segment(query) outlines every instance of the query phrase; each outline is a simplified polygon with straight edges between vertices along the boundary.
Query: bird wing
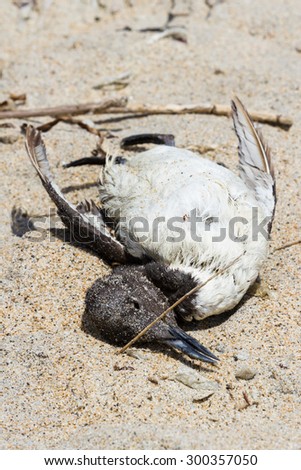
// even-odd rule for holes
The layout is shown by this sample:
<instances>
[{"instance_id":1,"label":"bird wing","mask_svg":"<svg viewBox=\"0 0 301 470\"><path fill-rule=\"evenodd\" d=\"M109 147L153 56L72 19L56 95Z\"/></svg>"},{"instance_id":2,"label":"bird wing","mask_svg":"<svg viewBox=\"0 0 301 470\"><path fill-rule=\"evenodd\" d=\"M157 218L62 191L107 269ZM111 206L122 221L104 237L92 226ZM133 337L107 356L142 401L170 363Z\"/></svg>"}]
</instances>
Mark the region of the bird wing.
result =
<instances>
[{"instance_id":1,"label":"bird wing","mask_svg":"<svg viewBox=\"0 0 301 470\"><path fill-rule=\"evenodd\" d=\"M91 248L99 254L109 263L118 263L123 264L132 258L125 250L124 246L111 235L102 217L101 209L97 207L95 203L85 201L76 206L68 202L56 184L51 173L44 143L41 136L41 133L31 126L28 126L26 133L26 149L32 164L48 194L57 207L59 215L66 226L71 230L74 240Z\"/></svg>"}]
</instances>

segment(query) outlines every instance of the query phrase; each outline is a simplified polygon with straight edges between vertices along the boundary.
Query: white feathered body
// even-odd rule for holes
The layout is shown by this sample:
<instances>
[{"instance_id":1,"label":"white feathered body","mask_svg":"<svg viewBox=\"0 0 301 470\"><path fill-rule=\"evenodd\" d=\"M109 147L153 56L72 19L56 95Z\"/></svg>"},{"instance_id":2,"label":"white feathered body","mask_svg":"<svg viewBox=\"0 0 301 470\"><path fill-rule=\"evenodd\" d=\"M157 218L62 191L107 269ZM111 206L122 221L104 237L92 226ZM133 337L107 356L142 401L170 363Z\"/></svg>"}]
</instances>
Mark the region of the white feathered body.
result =
<instances>
[{"instance_id":1,"label":"white feathered body","mask_svg":"<svg viewBox=\"0 0 301 470\"><path fill-rule=\"evenodd\" d=\"M216 277L198 291L193 301L195 308L189 319L200 319L223 312L232 308L239 302L249 287L255 280L268 251L268 239L261 233L256 234L256 227L267 216L271 216L274 206L271 202L273 180L269 174L262 174L263 185L258 176L253 188L248 184L253 178L244 177L243 171L241 177L224 167L201 157L187 150L164 146L159 146L131 157L123 164L116 164L115 159L109 158L101 176L100 197L107 214L117 222L117 235L126 246L128 251L138 257L145 254L170 266L190 274L199 283L206 281L213 273L224 268L236 258L243 254L225 273Z\"/></svg>"}]
</instances>

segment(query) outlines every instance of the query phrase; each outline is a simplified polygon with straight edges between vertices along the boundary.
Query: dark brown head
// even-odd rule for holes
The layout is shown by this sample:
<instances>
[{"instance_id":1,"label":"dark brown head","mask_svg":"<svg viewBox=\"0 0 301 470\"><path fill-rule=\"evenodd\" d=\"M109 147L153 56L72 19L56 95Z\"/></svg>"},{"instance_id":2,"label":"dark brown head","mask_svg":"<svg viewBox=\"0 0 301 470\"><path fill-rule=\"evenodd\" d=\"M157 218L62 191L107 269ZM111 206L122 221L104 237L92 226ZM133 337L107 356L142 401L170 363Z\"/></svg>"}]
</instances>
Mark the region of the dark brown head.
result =
<instances>
[{"instance_id":1,"label":"dark brown head","mask_svg":"<svg viewBox=\"0 0 301 470\"><path fill-rule=\"evenodd\" d=\"M120 266L114 269L113 273L104 279L98 279L87 292L86 299L86 312L89 317L98 328L103 338L114 344L125 344L163 312L168 306L167 297L145 276L145 268L142 266L128 265L130 266ZM168 335L167 323L160 321L144 335L140 342L158 341L164 340ZM176 326L175 316L172 312L167 319L169 324Z\"/></svg>"},{"instance_id":2,"label":"dark brown head","mask_svg":"<svg viewBox=\"0 0 301 470\"><path fill-rule=\"evenodd\" d=\"M124 345L134 338L138 333L158 317L168 306L168 299L162 292L147 276L145 266L128 265L115 268L112 274L103 279L98 279L87 292L86 299L86 316L98 330L102 338L113 344ZM209 362L214 362L218 359L201 344L178 327L174 312L172 311L166 316L164 321L159 321L143 335L139 342L161 342L181 351L193 358Z\"/></svg>"}]
</instances>

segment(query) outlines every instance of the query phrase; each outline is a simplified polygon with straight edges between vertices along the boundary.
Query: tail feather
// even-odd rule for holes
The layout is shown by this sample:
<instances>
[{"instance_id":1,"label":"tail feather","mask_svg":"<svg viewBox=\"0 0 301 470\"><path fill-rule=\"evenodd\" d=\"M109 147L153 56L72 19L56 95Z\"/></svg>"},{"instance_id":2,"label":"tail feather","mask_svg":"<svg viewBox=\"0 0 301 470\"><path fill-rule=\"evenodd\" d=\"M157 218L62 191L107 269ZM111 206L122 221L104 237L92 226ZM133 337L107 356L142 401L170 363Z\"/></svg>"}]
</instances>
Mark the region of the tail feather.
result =
<instances>
[{"instance_id":1,"label":"tail feather","mask_svg":"<svg viewBox=\"0 0 301 470\"><path fill-rule=\"evenodd\" d=\"M269 148L265 143L259 130L255 128L251 118L243 105L239 99L235 97L232 102L233 119L235 128L239 141L239 153L240 163L244 165L247 164L271 175L274 180L274 172L271 161L271 154Z\"/></svg>"}]
</instances>

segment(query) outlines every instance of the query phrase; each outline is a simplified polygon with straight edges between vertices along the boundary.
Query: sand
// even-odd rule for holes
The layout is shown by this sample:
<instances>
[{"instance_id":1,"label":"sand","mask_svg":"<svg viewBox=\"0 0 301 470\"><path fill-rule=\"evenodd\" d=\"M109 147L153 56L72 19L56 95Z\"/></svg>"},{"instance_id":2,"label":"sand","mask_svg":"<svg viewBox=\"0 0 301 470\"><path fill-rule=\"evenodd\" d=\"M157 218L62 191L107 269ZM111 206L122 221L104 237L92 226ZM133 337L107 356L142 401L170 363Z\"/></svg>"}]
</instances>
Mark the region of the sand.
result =
<instances>
[{"instance_id":1,"label":"sand","mask_svg":"<svg viewBox=\"0 0 301 470\"><path fill-rule=\"evenodd\" d=\"M85 292L95 279L109 273L110 269L100 258L68 243L60 229L55 236L49 229L49 217L59 228L54 209L28 160L20 127L24 120L7 120L13 127L0 130L1 174L1 245L3 269L1 294L4 329L3 345L5 353L2 448L11 449L92 449L297 449L301 445L300 387L300 259L300 244L274 252L275 248L300 238L300 150L301 146L300 55L301 46L298 30L300 19L299 0L224 0L210 10L202 0L176 1L174 12L186 15L175 17L171 25L185 26L187 44L169 37L152 42L157 33L136 30L164 25L170 6L170 1L101 1L102 7L95 1L39 1L40 11L23 12L8 0L2 0L0 10L0 90L2 102L12 93L28 95L24 107L30 108L97 101L110 96L128 97L130 103L168 104L211 103L229 104L232 94L236 93L250 109L292 116L294 124L289 131L263 124L261 128L272 150L277 180L277 207L271 241L271 252L261 272L261 288L248 293L236 310L189 327L191 334L217 354L221 360L217 366L199 364L163 347L132 348L133 355L115 356L116 349L82 328ZM138 132L173 132L178 146L198 145L212 147L206 156L236 169L237 164L237 141L228 117L186 115L182 116L152 116L99 125L119 137L105 143L118 150L119 138ZM71 201L97 197L98 168L88 167L63 170L62 162L90 155L98 140L95 136L75 126L60 123L44 136L55 178ZM214 394L200 399L200 392L177 380L178 369L185 366L214 385ZM18 237L11 231L11 211L14 206L27 212L37 228ZM130 73L129 85L121 90L93 88L109 77L116 77L123 73ZM243 367L255 374L250 380L238 378ZM26 121L38 126L49 118L36 118ZM100 120L108 116L93 117Z\"/></svg>"}]
</instances>

